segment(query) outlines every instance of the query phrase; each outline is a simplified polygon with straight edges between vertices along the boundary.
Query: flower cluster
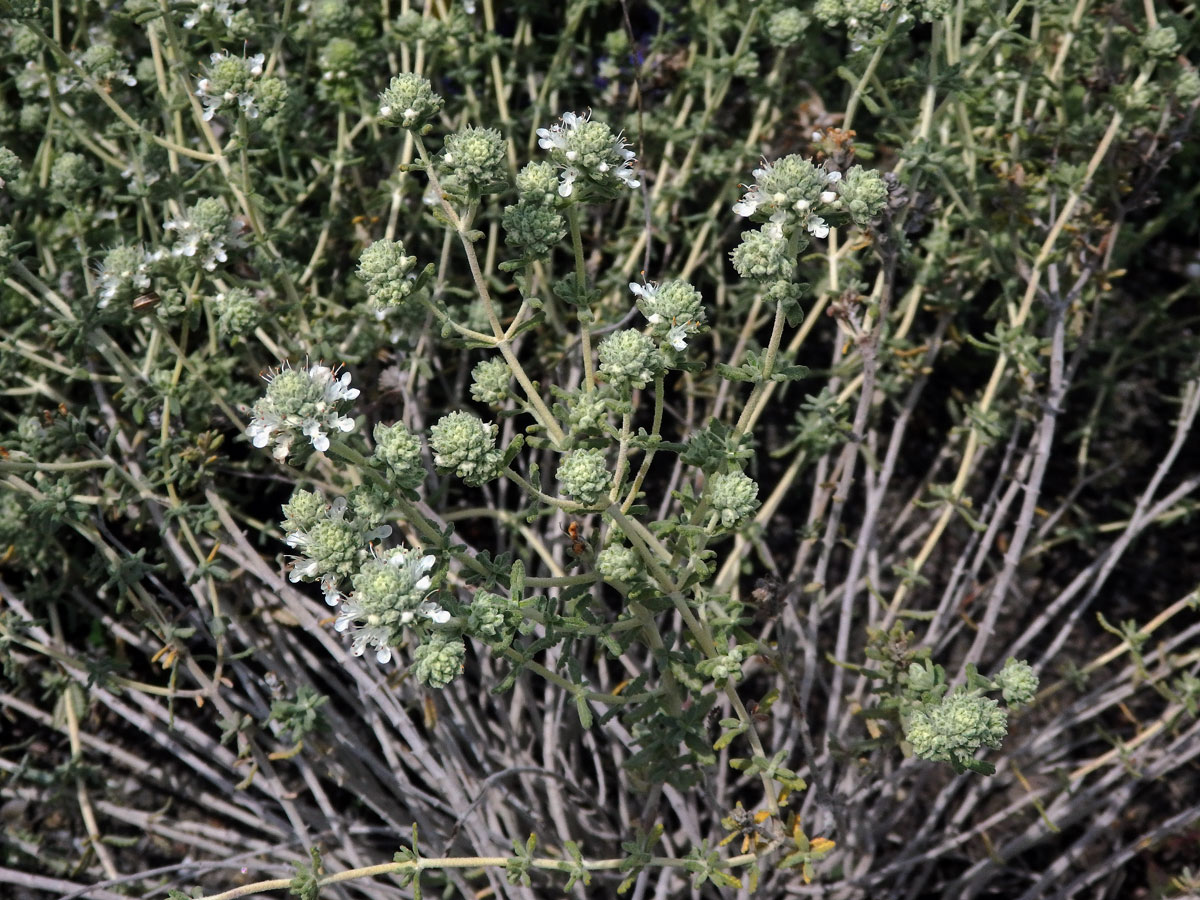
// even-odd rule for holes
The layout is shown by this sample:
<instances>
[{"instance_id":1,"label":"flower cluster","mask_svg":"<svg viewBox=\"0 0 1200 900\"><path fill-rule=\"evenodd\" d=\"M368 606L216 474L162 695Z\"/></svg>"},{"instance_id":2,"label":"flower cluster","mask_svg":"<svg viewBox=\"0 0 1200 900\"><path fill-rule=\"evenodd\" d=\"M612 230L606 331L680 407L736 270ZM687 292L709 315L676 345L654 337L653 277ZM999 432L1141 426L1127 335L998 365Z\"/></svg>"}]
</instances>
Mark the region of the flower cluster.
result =
<instances>
[{"instance_id":1,"label":"flower cluster","mask_svg":"<svg viewBox=\"0 0 1200 900\"><path fill-rule=\"evenodd\" d=\"M757 498L759 487L753 480L743 472L736 469L726 473L719 473L711 477L706 494L708 500L714 512L718 517L722 526L726 528L733 527L753 513L760 506Z\"/></svg>"},{"instance_id":2,"label":"flower cluster","mask_svg":"<svg viewBox=\"0 0 1200 900\"><path fill-rule=\"evenodd\" d=\"M472 634L483 638L496 649L504 649L510 645L523 622L523 618L517 605L510 598L487 591L480 590L475 594L470 605L468 615L468 626Z\"/></svg>"},{"instance_id":3,"label":"flower cluster","mask_svg":"<svg viewBox=\"0 0 1200 900\"><path fill-rule=\"evenodd\" d=\"M982 746L999 747L1007 731L1007 717L996 701L975 690L956 690L946 695L940 702L924 704L913 711L906 724L906 735L916 755L926 760L950 762L957 767L965 767L973 758L975 752Z\"/></svg>"},{"instance_id":4,"label":"flower cluster","mask_svg":"<svg viewBox=\"0 0 1200 900\"><path fill-rule=\"evenodd\" d=\"M266 395L254 403L252 420L247 427L247 434L259 449L274 443L273 455L280 460L286 459L297 433L307 437L315 449L324 452L331 446L326 432L351 432L355 421L341 413L343 404L359 396L359 389L349 387L351 375L344 372L339 379L335 369L320 364L312 365L307 370L293 369L286 365L277 370L269 371L264 377L268 384Z\"/></svg>"},{"instance_id":5,"label":"flower cluster","mask_svg":"<svg viewBox=\"0 0 1200 900\"><path fill-rule=\"evenodd\" d=\"M393 483L405 491L415 491L423 482L427 474L421 460L421 446L419 438L412 433L400 422L390 426L380 423L375 426L373 435L376 445L372 458L375 464L384 468L389 474Z\"/></svg>"},{"instance_id":6,"label":"flower cluster","mask_svg":"<svg viewBox=\"0 0 1200 900\"><path fill-rule=\"evenodd\" d=\"M372 541L380 540L390 535L392 527L378 523L378 517L369 513L347 515L349 504L343 496L328 504L321 493L297 489L289 502L283 506L285 542L302 554L292 562L289 581L319 581L327 603L332 606L339 602L338 582L354 573L367 554L367 548Z\"/></svg>"},{"instance_id":7,"label":"flower cluster","mask_svg":"<svg viewBox=\"0 0 1200 900\"><path fill-rule=\"evenodd\" d=\"M597 558L597 567L602 576L608 581L633 582L644 569L644 564L632 548L620 543L612 543L605 547L599 554Z\"/></svg>"},{"instance_id":8,"label":"flower cluster","mask_svg":"<svg viewBox=\"0 0 1200 900\"><path fill-rule=\"evenodd\" d=\"M506 182L505 145L500 132L494 129L469 127L446 137L441 162L446 175L442 182L445 189L460 185L477 194L496 190Z\"/></svg>"},{"instance_id":9,"label":"flower cluster","mask_svg":"<svg viewBox=\"0 0 1200 900\"><path fill-rule=\"evenodd\" d=\"M416 256L407 256L403 242L382 239L372 243L360 255L357 274L364 283L373 303L380 307L402 306L410 297L416 284L416 276L412 274L417 262Z\"/></svg>"},{"instance_id":10,"label":"flower cluster","mask_svg":"<svg viewBox=\"0 0 1200 900\"><path fill-rule=\"evenodd\" d=\"M614 333L603 340L598 347L600 370L612 385L623 392L635 387L642 388L662 370L664 365L662 355L651 338L634 329L627 329Z\"/></svg>"},{"instance_id":11,"label":"flower cluster","mask_svg":"<svg viewBox=\"0 0 1200 900\"><path fill-rule=\"evenodd\" d=\"M733 212L744 217L768 218L788 232L797 227L802 228L814 237L823 238L828 235L829 227L824 218L815 214L820 208L832 205L838 196L832 188L841 178L841 173L818 168L808 160L794 153L771 163L764 160L762 166L753 172L757 182L750 186L742 200L733 205Z\"/></svg>"},{"instance_id":12,"label":"flower cluster","mask_svg":"<svg viewBox=\"0 0 1200 900\"><path fill-rule=\"evenodd\" d=\"M230 338L242 337L253 331L263 319L264 311L262 303L245 288L236 287L217 293L213 298L212 304L217 312L217 327L222 336Z\"/></svg>"},{"instance_id":13,"label":"flower cluster","mask_svg":"<svg viewBox=\"0 0 1200 900\"><path fill-rule=\"evenodd\" d=\"M500 406L510 394L509 387L512 375L508 364L501 356L481 361L472 370L472 384L470 390L472 397L478 402L493 406Z\"/></svg>"},{"instance_id":14,"label":"flower cluster","mask_svg":"<svg viewBox=\"0 0 1200 900\"><path fill-rule=\"evenodd\" d=\"M813 7L814 16L827 26L843 24L852 31L856 42L861 43L872 34L885 28L890 17L895 16L899 23L903 23L914 17L922 22L930 22L944 17L952 7L950 0L818 0Z\"/></svg>"},{"instance_id":15,"label":"flower cluster","mask_svg":"<svg viewBox=\"0 0 1200 900\"><path fill-rule=\"evenodd\" d=\"M603 197L614 196L618 182L629 188L637 188L640 184L633 170L634 154L620 134L614 135L607 124L590 121L589 114L579 115L573 112L565 112L558 124L537 130L540 148L550 150L550 158L561 170L558 194L564 198L573 196L576 180L582 179Z\"/></svg>"},{"instance_id":16,"label":"flower cluster","mask_svg":"<svg viewBox=\"0 0 1200 900\"><path fill-rule=\"evenodd\" d=\"M601 449L585 449L580 448L571 451L565 455L557 470L557 477L566 495L575 499L587 506L594 506L612 486L612 475L609 471L605 451Z\"/></svg>"},{"instance_id":17,"label":"flower cluster","mask_svg":"<svg viewBox=\"0 0 1200 900\"><path fill-rule=\"evenodd\" d=\"M214 271L219 263L228 261L227 249L244 247L240 227L222 201L215 198L205 198L188 208L182 216L167 220L163 226L165 231L176 232L176 237L171 252L173 256L196 259L206 271Z\"/></svg>"},{"instance_id":18,"label":"flower cluster","mask_svg":"<svg viewBox=\"0 0 1200 900\"><path fill-rule=\"evenodd\" d=\"M1031 703L1038 688L1039 681L1029 663L1009 657L1000 673L998 673L993 681L995 688L1001 690L1004 702L1011 707L1018 707Z\"/></svg>"},{"instance_id":19,"label":"flower cluster","mask_svg":"<svg viewBox=\"0 0 1200 900\"><path fill-rule=\"evenodd\" d=\"M392 77L388 87L380 94L379 117L388 124L409 129L418 129L442 110L444 99L434 92L429 79L410 73L405 73Z\"/></svg>"},{"instance_id":20,"label":"flower cluster","mask_svg":"<svg viewBox=\"0 0 1200 900\"><path fill-rule=\"evenodd\" d=\"M380 553L373 548L371 554L351 577L353 588L349 595L338 595L342 605L334 625L336 631L352 635L352 653L359 657L369 645L374 648L377 661L382 665L391 659L392 648L401 644L404 629L421 617L441 625L449 620L450 614L426 596L431 584L429 572L436 563L435 557L414 549L396 548Z\"/></svg>"},{"instance_id":21,"label":"flower cluster","mask_svg":"<svg viewBox=\"0 0 1200 900\"><path fill-rule=\"evenodd\" d=\"M146 292L150 287L150 269L155 257L146 252L140 244L128 246L119 246L109 251L100 265L97 280L97 287L99 296L98 307L105 308L114 300L129 299L134 295Z\"/></svg>"},{"instance_id":22,"label":"flower cluster","mask_svg":"<svg viewBox=\"0 0 1200 900\"><path fill-rule=\"evenodd\" d=\"M96 83L105 89L110 89L113 83L121 83L127 86L134 86L139 82L130 72L126 62L110 43L99 42L92 45L73 61ZM69 93L81 84L72 68L60 73L56 81L58 92L64 94Z\"/></svg>"},{"instance_id":23,"label":"flower cluster","mask_svg":"<svg viewBox=\"0 0 1200 900\"><path fill-rule=\"evenodd\" d=\"M498 427L493 423L486 423L472 414L462 411L456 411L441 418L430 430L430 441L435 463L440 469L453 471L469 485L478 486L496 476L503 454L494 446Z\"/></svg>"},{"instance_id":24,"label":"flower cluster","mask_svg":"<svg viewBox=\"0 0 1200 900\"><path fill-rule=\"evenodd\" d=\"M630 283L629 288L637 298L637 305L652 327L654 335L677 351L683 351L687 346L687 341L704 330L706 316L700 293L687 281L668 281L659 285L652 283Z\"/></svg>"},{"instance_id":25,"label":"flower cluster","mask_svg":"<svg viewBox=\"0 0 1200 900\"><path fill-rule=\"evenodd\" d=\"M190 30L205 22L215 25L219 23L227 30L233 26L235 12L234 5L244 5L245 0L202 0L195 4L183 21L183 27Z\"/></svg>"},{"instance_id":26,"label":"flower cluster","mask_svg":"<svg viewBox=\"0 0 1200 900\"><path fill-rule=\"evenodd\" d=\"M259 114L256 79L262 75L266 55L260 53L249 58L235 57L227 51L211 54L209 66L204 77L198 79L195 93L204 103L204 120L209 121L219 112L235 109L243 113L249 118L257 118Z\"/></svg>"},{"instance_id":27,"label":"flower cluster","mask_svg":"<svg viewBox=\"0 0 1200 900\"><path fill-rule=\"evenodd\" d=\"M435 633L422 643L414 652L413 672L421 683L433 688L443 688L448 684L462 671L465 654L465 646L459 636L442 633Z\"/></svg>"}]
</instances>

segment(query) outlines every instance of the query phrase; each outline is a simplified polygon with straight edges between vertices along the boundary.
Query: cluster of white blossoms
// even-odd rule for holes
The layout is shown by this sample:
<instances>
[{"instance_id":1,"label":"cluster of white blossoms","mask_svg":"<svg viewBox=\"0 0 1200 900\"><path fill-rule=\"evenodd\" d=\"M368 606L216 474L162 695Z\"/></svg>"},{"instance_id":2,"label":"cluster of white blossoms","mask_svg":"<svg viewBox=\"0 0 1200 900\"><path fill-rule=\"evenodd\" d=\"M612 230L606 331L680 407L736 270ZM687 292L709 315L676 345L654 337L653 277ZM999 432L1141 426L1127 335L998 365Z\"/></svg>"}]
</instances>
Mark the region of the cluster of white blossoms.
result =
<instances>
[{"instance_id":1,"label":"cluster of white blossoms","mask_svg":"<svg viewBox=\"0 0 1200 900\"><path fill-rule=\"evenodd\" d=\"M629 282L630 291L637 297L637 304L651 326L655 337L671 346L675 351L680 352L686 349L688 340L706 330L705 326L706 316L700 293L687 281L673 280L659 284L652 282L641 283Z\"/></svg>"},{"instance_id":2,"label":"cluster of white blossoms","mask_svg":"<svg viewBox=\"0 0 1200 900\"><path fill-rule=\"evenodd\" d=\"M222 201L216 198L204 198L189 208L180 216L166 220L163 225L164 231L176 233L170 254L196 260L207 271L211 272L228 259L227 250L245 247L241 234L241 225L233 217Z\"/></svg>"},{"instance_id":3,"label":"cluster of white blossoms","mask_svg":"<svg viewBox=\"0 0 1200 900\"><path fill-rule=\"evenodd\" d=\"M200 97L206 107L202 118L209 122L220 110L236 106L249 118L257 118L259 114L253 81L262 75L266 55L259 53L250 58L234 57L228 51L210 54L211 63L205 76L197 81L196 95Z\"/></svg>"},{"instance_id":4,"label":"cluster of white blossoms","mask_svg":"<svg viewBox=\"0 0 1200 900\"><path fill-rule=\"evenodd\" d=\"M588 114L579 115L573 112L565 112L558 124L537 130L540 148L550 151L552 160L562 169L558 191L559 195L565 198L573 194L576 181L582 178L595 187L610 190L619 182L632 189L640 185L633 168L635 155L621 134L614 135L607 124L591 121Z\"/></svg>"},{"instance_id":5,"label":"cluster of white blossoms","mask_svg":"<svg viewBox=\"0 0 1200 900\"><path fill-rule=\"evenodd\" d=\"M351 432L354 428L354 420L341 414L340 405L358 397L359 389L349 387L351 375L343 372L340 379L334 369L317 363L306 370L292 369L286 365L277 371L271 371L263 376L268 383L267 394L254 403L252 420L247 427L247 434L259 449L274 443L273 455L281 461L287 457L296 434L304 434L315 449L324 452L330 447L328 432Z\"/></svg>"},{"instance_id":6,"label":"cluster of white blossoms","mask_svg":"<svg viewBox=\"0 0 1200 900\"><path fill-rule=\"evenodd\" d=\"M361 656L368 646L374 648L376 660L382 665L390 661L393 648L403 641L403 630L421 616L439 625L449 622L450 613L425 596L432 583L429 573L436 563L435 557L410 548L395 548L384 552L382 556L372 546L372 555L352 577L354 589L349 595L340 595L341 607L334 626L337 633L350 633L352 640L351 651L356 656Z\"/></svg>"},{"instance_id":7,"label":"cluster of white blossoms","mask_svg":"<svg viewBox=\"0 0 1200 900\"><path fill-rule=\"evenodd\" d=\"M297 491L289 504L284 507L287 518L284 523L286 532L285 542L302 555L292 560L289 581L294 582L319 581L326 603L334 607L342 598L338 585L339 581L355 572L365 554L365 548L373 542L387 538L392 532L391 525L379 524L361 516L347 517L348 503L345 497L340 497L327 504L320 492Z\"/></svg>"},{"instance_id":8,"label":"cluster of white blossoms","mask_svg":"<svg viewBox=\"0 0 1200 900\"><path fill-rule=\"evenodd\" d=\"M814 237L825 238L829 232L829 226L824 218L815 213L821 206L829 207L839 198L833 187L843 178L839 171L827 171L796 155L790 155L772 163L764 160L761 167L752 171L757 183L748 187L744 197L732 207L737 215L748 218L760 213L784 228L793 225L801 226Z\"/></svg>"}]
</instances>

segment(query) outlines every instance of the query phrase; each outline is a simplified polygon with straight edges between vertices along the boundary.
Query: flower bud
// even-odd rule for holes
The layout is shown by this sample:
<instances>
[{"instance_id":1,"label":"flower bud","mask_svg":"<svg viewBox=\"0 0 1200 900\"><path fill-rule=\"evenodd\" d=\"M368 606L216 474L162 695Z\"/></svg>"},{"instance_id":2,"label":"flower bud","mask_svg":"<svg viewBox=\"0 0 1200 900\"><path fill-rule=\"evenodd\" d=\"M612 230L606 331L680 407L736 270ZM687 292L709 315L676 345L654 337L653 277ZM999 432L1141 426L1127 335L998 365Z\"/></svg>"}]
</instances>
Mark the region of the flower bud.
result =
<instances>
[{"instance_id":1,"label":"flower bud","mask_svg":"<svg viewBox=\"0 0 1200 900\"><path fill-rule=\"evenodd\" d=\"M601 449L575 449L565 455L557 470L557 477L565 494L588 506L594 506L612 486L612 475L609 471L605 451Z\"/></svg>"},{"instance_id":2,"label":"flower bud","mask_svg":"<svg viewBox=\"0 0 1200 900\"><path fill-rule=\"evenodd\" d=\"M729 528L735 526L754 512L760 504L757 499L759 486L741 470L735 470L725 473L719 473L711 477L706 494L712 509L718 514L722 527Z\"/></svg>"},{"instance_id":3,"label":"flower bud","mask_svg":"<svg viewBox=\"0 0 1200 900\"><path fill-rule=\"evenodd\" d=\"M478 486L497 476L502 454L495 446L497 427L494 423L486 423L473 414L462 411L456 411L441 418L430 430L430 442L435 462L439 469L453 471L469 485Z\"/></svg>"},{"instance_id":4,"label":"flower bud","mask_svg":"<svg viewBox=\"0 0 1200 900\"><path fill-rule=\"evenodd\" d=\"M387 89L380 94L379 117L388 124L409 129L416 129L425 124L441 110L444 104L443 98L434 92L429 79L410 73L403 73L392 78Z\"/></svg>"}]
</instances>

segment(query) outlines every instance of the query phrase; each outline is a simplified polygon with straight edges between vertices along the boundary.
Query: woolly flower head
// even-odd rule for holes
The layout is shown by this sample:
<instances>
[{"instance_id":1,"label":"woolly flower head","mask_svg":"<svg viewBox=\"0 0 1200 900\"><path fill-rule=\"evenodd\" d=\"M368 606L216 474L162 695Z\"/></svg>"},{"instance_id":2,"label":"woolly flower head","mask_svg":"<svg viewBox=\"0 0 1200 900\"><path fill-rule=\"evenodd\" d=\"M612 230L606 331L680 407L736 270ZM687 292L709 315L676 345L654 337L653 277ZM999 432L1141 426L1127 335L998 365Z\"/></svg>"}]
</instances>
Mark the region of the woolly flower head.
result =
<instances>
[{"instance_id":1,"label":"woolly flower head","mask_svg":"<svg viewBox=\"0 0 1200 900\"><path fill-rule=\"evenodd\" d=\"M975 691L959 690L949 694L936 704L927 704L913 712L906 726L906 734L916 756L929 760L949 762L957 766L965 766L981 746L998 747L1007 732L1007 719L997 702Z\"/></svg>"},{"instance_id":2,"label":"woolly flower head","mask_svg":"<svg viewBox=\"0 0 1200 900\"><path fill-rule=\"evenodd\" d=\"M259 112L256 103L256 79L262 75L265 58L264 54L257 54L250 58L236 57L226 52L211 54L209 66L204 77L198 79L195 93L203 101L205 108L203 119L208 122L219 112L237 108L249 118L258 118Z\"/></svg>"},{"instance_id":3,"label":"woolly flower head","mask_svg":"<svg viewBox=\"0 0 1200 900\"><path fill-rule=\"evenodd\" d=\"M462 671L465 654L465 648L460 637L441 633L434 633L414 651L414 659L413 670L419 682L433 688L444 688Z\"/></svg>"},{"instance_id":4,"label":"woolly flower head","mask_svg":"<svg viewBox=\"0 0 1200 900\"><path fill-rule=\"evenodd\" d=\"M550 158L561 170L558 194L564 198L572 196L576 181L582 179L583 183L597 190L602 197L615 196L618 182L629 188L637 188L640 184L633 173L634 155L620 134L614 135L607 124L590 121L589 114L579 115L573 112L565 112L558 124L537 130L540 148L550 151Z\"/></svg>"},{"instance_id":5,"label":"woolly flower head","mask_svg":"<svg viewBox=\"0 0 1200 900\"><path fill-rule=\"evenodd\" d=\"M446 136L442 158L442 163L447 176L475 191L482 193L497 190L507 182L507 171L505 165L505 143L499 131L494 129L469 127Z\"/></svg>"},{"instance_id":6,"label":"woolly flower head","mask_svg":"<svg viewBox=\"0 0 1200 900\"><path fill-rule=\"evenodd\" d=\"M106 308L112 301L124 299L149 290L151 284L150 269L153 259L140 244L129 246L120 246L109 250L99 268L97 283L99 297L98 308Z\"/></svg>"},{"instance_id":7,"label":"woolly flower head","mask_svg":"<svg viewBox=\"0 0 1200 900\"><path fill-rule=\"evenodd\" d=\"M613 477L608 468L605 451L601 449L587 449L579 448L571 451L564 456L557 470L557 477L567 495L588 506L594 506L611 487Z\"/></svg>"},{"instance_id":8,"label":"woolly flower head","mask_svg":"<svg viewBox=\"0 0 1200 900\"><path fill-rule=\"evenodd\" d=\"M762 166L752 172L757 182L748 188L742 200L733 205L733 211L741 217L754 217L761 222L765 217L778 224L790 233L791 228L802 227L815 237L822 238L827 237L829 229L824 219L816 213L833 203L837 196L832 187L842 178L840 173L819 168L799 155L791 154L772 163L764 160Z\"/></svg>"},{"instance_id":9,"label":"woolly flower head","mask_svg":"<svg viewBox=\"0 0 1200 900\"><path fill-rule=\"evenodd\" d=\"M335 623L335 630L353 636L352 654L361 656L368 646L374 648L377 661L382 665L391 659L392 647L401 644L404 628L415 623L419 617L441 625L449 620L450 614L425 596L432 584L429 572L436 563L435 557L410 548L396 548L380 553L372 547L372 553L352 577L353 591L342 598L341 608Z\"/></svg>"},{"instance_id":10,"label":"woolly flower head","mask_svg":"<svg viewBox=\"0 0 1200 900\"><path fill-rule=\"evenodd\" d=\"M346 498L340 497L329 503L321 493L296 488L290 501L283 506L284 517L283 524L286 543L301 554L292 561L289 581L320 581L327 605L335 605L342 599L337 587L339 581L357 572L371 542L390 536L391 526L378 524L374 517L348 513L349 504Z\"/></svg>"},{"instance_id":11,"label":"woolly flower head","mask_svg":"<svg viewBox=\"0 0 1200 900\"><path fill-rule=\"evenodd\" d=\"M717 515L723 527L729 528L744 520L758 508L758 485L742 471L736 469L726 473L719 473L712 476L708 486L707 495L712 509Z\"/></svg>"},{"instance_id":12,"label":"woolly flower head","mask_svg":"<svg viewBox=\"0 0 1200 900\"><path fill-rule=\"evenodd\" d=\"M433 451L435 464L441 469L453 471L469 485L478 486L493 478L497 474L503 454L495 447L495 439L498 428L494 423L486 423L473 414L457 410L443 417L430 428L430 444Z\"/></svg>"},{"instance_id":13,"label":"woolly flower head","mask_svg":"<svg viewBox=\"0 0 1200 900\"><path fill-rule=\"evenodd\" d=\"M208 24L214 27L219 23L227 29L232 27L235 13L235 6L244 4L246 0L200 0L183 21L183 27L190 30L201 24Z\"/></svg>"},{"instance_id":14,"label":"woolly flower head","mask_svg":"<svg viewBox=\"0 0 1200 900\"><path fill-rule=\"evenodd\" d=\"M666 281L660 285L652 282L643 284L629 283L629 289L638 298L637 305L653 328L655 336L667 342L677 351L685 350L688 339L704 331L706 316L700 293L687 281Z\"/></svg>"},{"instance_id":15,"label":"woolly flower head","mask_svg":"<svg viewBox=\"0 0 1200 900\"><path fill-rule=\"evenodd\" d=\"M388 124L409 129L419 128L435 116L444 106L444 99L434 91L429 79L410 73L403 73L393 77L388 86L380 95L379 117Z\"/></svg>"},{"instance_id":16,"label":"woolly flower head","mask_svg":"<svg viewBox=\"0 0 1200 900\"><path fill-rule=\"evenodd\" d=\"M360 256L357 274L364 283L373 303L379 308L405 305L411 296L417 279L413 272L418 258L406 254L404 243L381 238L368 246Z\"/></svg>"},{"instance_id":17,"label":"woolly flower head","mask_svg":"<svg viewBox=\"0 0 1200 900\"><path fill-rule=\"evenodd\" d=\"M227 250L245 246L241 236L241 229L221 200L214 198L205 198L188 208L182 216L164 221L164 230L177 233L171 255L196 260L207 271L214 271L219 263L227 261Z\"/></svg>"},{"instance_id":18,"label":"woolly flower head","mask_svg":"<svg viewBox=\"0 0 1200 900\"><path fill-rule=\"evenodd\" d=\"M96 42L80 55L72 59L92 80L108 90L117 82L133 87L139 82L130 72L126 62L112 45L104 42ZM82 83L77 79L73 69L66 69L58 75L56 82L59 92L64 94L69 93Z\"/></svg>"},{"instance_id":19,"label":"woolly flower head","mask_svg":"<svg viewBox=\"0 0 1200 900\"><path fill-rule=\"evenodd\" d=\"M749 278L761 281L771 281L790 276L795 263L789 252L788 243L778 222L770 221L765 223L757 230L742 232L742 243L732 251L731 258L735 269L742 278Z\"/></svg>"},{"instance_id":20,"label":"woolly flower head","mask_svg":"<svg viewBox=\"0 0 1200 900\"><path fill-rule=\"evenodd\" d=\"M283 460L287 457L297 433L307 437L315 449L324 452L331 446L326 432L351 432L355 426L353 420L341 413L343 405L359 396L359 389L349 387L351 376L345 372L339 378L336 370L317 363L306 369L293 369L286 365L263 376L268 384L266 395L254 403L253 418L247 428L247 433L255 447L264 448L273 443L275 459Z\"/></svg>"},{"instance_id":21,"label":"woolly flower head","mask_svg":"<svg viewBox=\"0 0 1200 900\"><path fill-rule=\"evenodd\" d=\"M994 683L996 688L1000 689L1005 703L1014 708L1030 703L1036 694L1039 681L1029 663L1009 657L1000 673L995 676Z\"/></svg>"},{"instance_id":22,"label":"woolly flower head","mask_svg":"<svg viewBox=\"0 0 1200 900\"><path fill-rule=\"evenodd\" d=\"M663 357L651 338L634 329L627 329L616 332L605 338L599 345L600 370L614 387L623 392L635 387L642 388L664 369Z\"/></svg>"}]
</instances>

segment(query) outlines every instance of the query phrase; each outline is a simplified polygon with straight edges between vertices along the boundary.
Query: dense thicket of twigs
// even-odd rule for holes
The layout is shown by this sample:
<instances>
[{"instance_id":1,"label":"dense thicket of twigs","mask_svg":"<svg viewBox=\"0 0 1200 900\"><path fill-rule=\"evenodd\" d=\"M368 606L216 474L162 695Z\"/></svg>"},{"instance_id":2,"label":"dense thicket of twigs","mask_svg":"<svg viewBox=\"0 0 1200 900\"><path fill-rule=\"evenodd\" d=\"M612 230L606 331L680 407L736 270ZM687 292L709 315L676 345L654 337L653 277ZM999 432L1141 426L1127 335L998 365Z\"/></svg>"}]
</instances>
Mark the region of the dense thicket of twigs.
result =
<instances>
[{"instance_id":1,"label":"dense thicket of twigs","mask_svg":"<svg viewBox=\"0 0 1200 900\"><path fill-rule=\"evenodd\" d=\"M816 240L803 261L805 322L783 334L785 361L810 367L806 380L767 387L752 426L761 507L753 523L718 542L712 594L759 647L737 688L766 751L809 783L787 799L807 835L836 842L809 882L765 855L756 897L1166 897L1189 890L1185 866L1200 859L1198 537L1200 366L1194 117L1194 9L1081 3L959 3L938 21L861 38L811 15L801 43L782 47L768 27L780 4L698 2L688 9L580 3L335 11L331 5L247 4L233 17L150 1L115 9L66 2L0 26L0 142L21 158L22 174L0 191L0 222L13 226L0 295L0 651L1 893L19 897L148 896L290 878L318 845L328 874L386 862L418 832L421 855L469 861L423 874L423 889L453 896L559 896L565 875L534 871L530 888L469 857L509 857L535 833L534 856L613 861L570 889L579 896L613 896L639 835L663 826L654 857L746 852L730 818L764 808L763 781L728 764L749 754L742 738L713 754L730 701L709 685L715 712L683 727L701 746L597 702L585 729L570 691L541 671L616 697L640 675L658 684L663 658L637 644L616 658L587 635L540 649L508 690L495 694L515 663L470 640L463 675L442 692L424 689L399 666L351 656L316 586L289 582L278 512L296 484L344 495L360 477L345 463L316 453L298 468L278 464L242 437L259 372L288 358L344 362L361 388L356 435L400 419L416 433L469 400L470 370L482 355L442 336L435 319L377 320L352 274L362 247L386 233L436 269L437 300L466 317L474 294L461 248L429 212L411 138L375 123L375 97L395 71L421 71L448 100L429 142L468 123L501 129L515 169L539 155L535 132L572 108L626 129L644 184L626 200L589 208L582 233L588 271L601 295L599 330L627 319L630 280L688 278L703 292L713 331L693 351L708 368L667 378L662 436L676 442L743 412L751 387L714 374L767 344L775 311L728 264L744 222L730 211L759 160L791 153L897 173L886 212L870 227ZM882 695L876 673L922 647L960 683L969 663L992 674L1012 655L1030 661L1042 680L1037 702L1017 715L987 777L907 757L895 722L870 715ZM431 470L417 508L472 553L514 554L532 579L589 574L607 523L538 510L510 481L470 489ZM162 223L209 195L247 216L245 245L214 271L183 269L133 301L100 305L96 265L118 244L167 245ZM195 79L213 51L241 52L244 40L289 87L285 111L236 141L229 119L203 120ZM548 287L572 267L570 242L532 279L548 318L514 348L541 389L583 379L576 324ZM480 210L484 273L509 316L518 306L498 217L507 197ZM650 522L677 514L689 470L663 451L644 481ZM71 58L107 40L139 81L74 79ZM685 896L692 873L659 859L636 876L629 897ZM218 327L216 294L247 288L263 314L241 334ZM323 887L325 897L409 897L413 888L381 876ZM617 621L623 598L599 582L584 605L596 622ZM669 607L655 618L667 649L688 646L686 624ZM93 181L54 181L56 159L80 153ZM351 38L350 66L327 76L328 43ZM513 467L554 472L550 450L526 449ZM1174 26L1180 45L1147 51L1150 34ZM501 420L503 445L529 423L517 414ZM472 592L457 576L445 588L465 604Z\"/></svg>"}]
</instances>

